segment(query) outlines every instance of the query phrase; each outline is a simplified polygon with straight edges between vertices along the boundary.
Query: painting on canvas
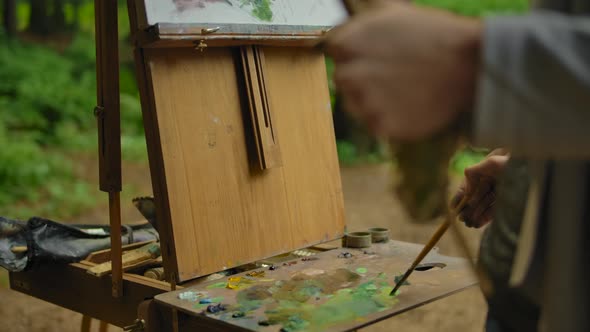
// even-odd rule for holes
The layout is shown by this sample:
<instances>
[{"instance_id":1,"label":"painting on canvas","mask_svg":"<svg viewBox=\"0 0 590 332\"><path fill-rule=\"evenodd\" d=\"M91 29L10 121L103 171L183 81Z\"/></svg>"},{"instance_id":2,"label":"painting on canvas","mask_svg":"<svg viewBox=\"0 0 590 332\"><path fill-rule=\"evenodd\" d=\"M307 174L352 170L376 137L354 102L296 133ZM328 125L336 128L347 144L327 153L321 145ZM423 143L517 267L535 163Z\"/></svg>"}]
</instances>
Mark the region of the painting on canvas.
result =
<instances>
[{"instance_id":1,"label":"painting on canvas","mask_svg":"<svg viewBox=\"0 0 590 332\"><path fill-rule=\"evenodd\" d=\"M343 21L346 16L346 12L339 0L143 0L145 4L147 23L153 25L158 23L197 24L221 24L225 23L238 24L274 25L309 26L333 26Z\"/></svg>"}]
</instances>

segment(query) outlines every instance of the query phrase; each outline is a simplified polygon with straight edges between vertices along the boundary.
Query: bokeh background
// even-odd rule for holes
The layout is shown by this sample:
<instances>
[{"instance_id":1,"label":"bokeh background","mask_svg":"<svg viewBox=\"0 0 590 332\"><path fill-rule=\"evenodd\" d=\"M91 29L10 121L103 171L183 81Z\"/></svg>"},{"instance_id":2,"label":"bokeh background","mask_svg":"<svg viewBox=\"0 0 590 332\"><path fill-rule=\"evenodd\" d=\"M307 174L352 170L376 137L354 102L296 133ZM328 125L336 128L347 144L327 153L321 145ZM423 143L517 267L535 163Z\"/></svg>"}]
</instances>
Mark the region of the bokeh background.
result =
<instances>
[{"instance_id":1,"label":"bokeh background","mask_svg":"<svg viewBox=\"0 0 590 332\"><path fill-rule=\"evenodd\" d=\"M97 132L93 109L96 103L96 90L93 0L0 0L1 23L0 32L0 215L21 220L39 216L68 223L108 223L106 195L98 190ZM390 188L392 169L386 146L372 138L363 127L336 109L334 119L349 229L362 229L378 226L391 228L394 239L425 243L436 226L410 224ZM119 1L120 70L123 173L123 222L141 218L130 203L132 197L151 194L147 155L129 33L129 25L125 1ZM485 303L477 289L474 288L378 324L365 330L378 331L481 331L485 315ZM7 273L0 268L0 331L79 331L81 316L75 313L9 290ZM470 16L523 13L528 7L528 0L416 0L420 5L435 6ZM464 168L482 158L483 151L469 148L459 152L453 159L449 169L455 188ZM439 247L444 254L461 255L450 239L443 239ZM475 254L481 231L471 231L467 234ZM328 77L334 69L328 58L327 63ZM330 82L332 96L335 90Z\"/></svg>"}]
</instances>

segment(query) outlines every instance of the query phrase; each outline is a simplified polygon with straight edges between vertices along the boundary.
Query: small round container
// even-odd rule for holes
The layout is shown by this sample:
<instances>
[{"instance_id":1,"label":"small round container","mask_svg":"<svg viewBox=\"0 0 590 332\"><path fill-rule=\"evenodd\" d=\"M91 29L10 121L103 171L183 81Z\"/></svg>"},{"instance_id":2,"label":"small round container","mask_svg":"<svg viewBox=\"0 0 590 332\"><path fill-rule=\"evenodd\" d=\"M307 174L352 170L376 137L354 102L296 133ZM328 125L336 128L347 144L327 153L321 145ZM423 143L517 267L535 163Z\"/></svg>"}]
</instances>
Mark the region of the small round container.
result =
<instances>
[{"instance_id":1,"label":"small round container","mask_svg":"<svg viewBox=\"0 0 590 332\"><path fill-rule=\"evenodd\" d=\"M163 267L159 267L155 268L152 268L145 271L144 276L149 278L151 279L160 280L164 280L164 271Z\"/></svg>"},{"instance_id":2,"label":"small round container","mask_svg":"<svg viewBox=\"0 0 590 332\"><path fill-rule=\"evenodd\" d=\"M372 243L387 243L389 240L389 236L390 232L389 229L385 228L370 228L369 231L371 235L371 239Z\"/></svg>"},{"instance_id":3,"label":"small round container","mask_svg":"<svg viewBox=\"0 0 590 332\"><path fill-rule=\"evenodd\" d=\"M345 238L345 246L351 248L363 248L370 247L372 242L371 237L371 233L367 232L351 232L353 233L348 233Z\"/></svg>"}]
</instances>

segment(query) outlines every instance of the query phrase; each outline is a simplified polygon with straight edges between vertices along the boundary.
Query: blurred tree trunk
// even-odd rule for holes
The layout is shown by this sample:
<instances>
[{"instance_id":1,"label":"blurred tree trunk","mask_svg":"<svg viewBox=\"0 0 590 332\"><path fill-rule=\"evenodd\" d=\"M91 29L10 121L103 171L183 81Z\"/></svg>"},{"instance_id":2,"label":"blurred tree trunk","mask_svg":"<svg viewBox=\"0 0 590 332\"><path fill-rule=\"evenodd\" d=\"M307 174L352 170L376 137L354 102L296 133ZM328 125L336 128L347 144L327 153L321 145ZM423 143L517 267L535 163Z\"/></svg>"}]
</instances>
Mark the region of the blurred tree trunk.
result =
<instances>
[{"instance_id":1,"label":"blurred tree trunk","mask_svg":"<svg viewBox=\"0 0 590 332\"><path fill-rule=\"evenodd\" d=\"M51 32L50 26L48 2L47 0L31 0L29 1L31 8L31 10L29 19L28 30L32 33L40 35L47 35Z\"/></svg>"},{"instance_id":2,"label":"blurred tree trunk","mask_svg":"<svg viewBox=\"0 0 590 332\"><path fill-rule=\"evenodd\" d=\"M80 18L80 9L81 1L79 0L75 0L71 1L73 8L73 13L74 11L73 17L74 15L72 25L75 30L76 30L79 28Z\"/></svg>"},{"instance_id":3,"label":"blurred tree trunk","mask_svg":"<svg viewBox=\"0 0 590 332\"><path fill-rule=\"evenodd\" d=\"M64 3L64 0L53 0L52 23L54 33L56 31L63 31L67 29L66 23Z\"/></svg>"},{"instance_id":4,"label":"blurred tree trunk","mask_svg":"<svg viewBox=\"0 0 590 332\"><path fill-rule=\"evenodd\" d=\"M29 0L31 8L28 29L31 33L46 36L58 32L62 32L68 29L65 14L65 0Z\"/></svg>"},{"instance_id":5,"label":"blurred tree trunk","mask_svg":"<svg viewBox=\"0 0 590 332\"><path fill-rule=\"evenodd\" d=\"M16 0L3 0L3 25L6 32L9 36L14 36L17 31L17 27L16 4Z\"/></svg>"}]
</instances>

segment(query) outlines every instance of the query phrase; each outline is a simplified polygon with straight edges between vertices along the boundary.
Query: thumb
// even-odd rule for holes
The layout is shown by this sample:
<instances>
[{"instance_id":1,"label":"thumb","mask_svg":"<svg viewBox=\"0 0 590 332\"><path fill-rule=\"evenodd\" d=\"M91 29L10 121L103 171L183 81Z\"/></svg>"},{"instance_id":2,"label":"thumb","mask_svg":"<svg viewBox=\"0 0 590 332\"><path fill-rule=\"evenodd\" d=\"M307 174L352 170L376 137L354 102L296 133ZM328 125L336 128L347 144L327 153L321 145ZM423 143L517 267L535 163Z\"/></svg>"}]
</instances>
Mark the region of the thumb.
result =
<instances>
[{"instance_id":1,"label":"thumb","mask_svg":"<svg viewBox=\"0 0 590 332\"><path fill-rule=\"evenodd\" d=\"M508 156L498 155L494 155L488 157L482 161L472 166L465 169L465 175L468 179L478 177L489 177L495 179L497 178L504 168L505 165L509 158Z\"/></svg>"}]
</instances>

